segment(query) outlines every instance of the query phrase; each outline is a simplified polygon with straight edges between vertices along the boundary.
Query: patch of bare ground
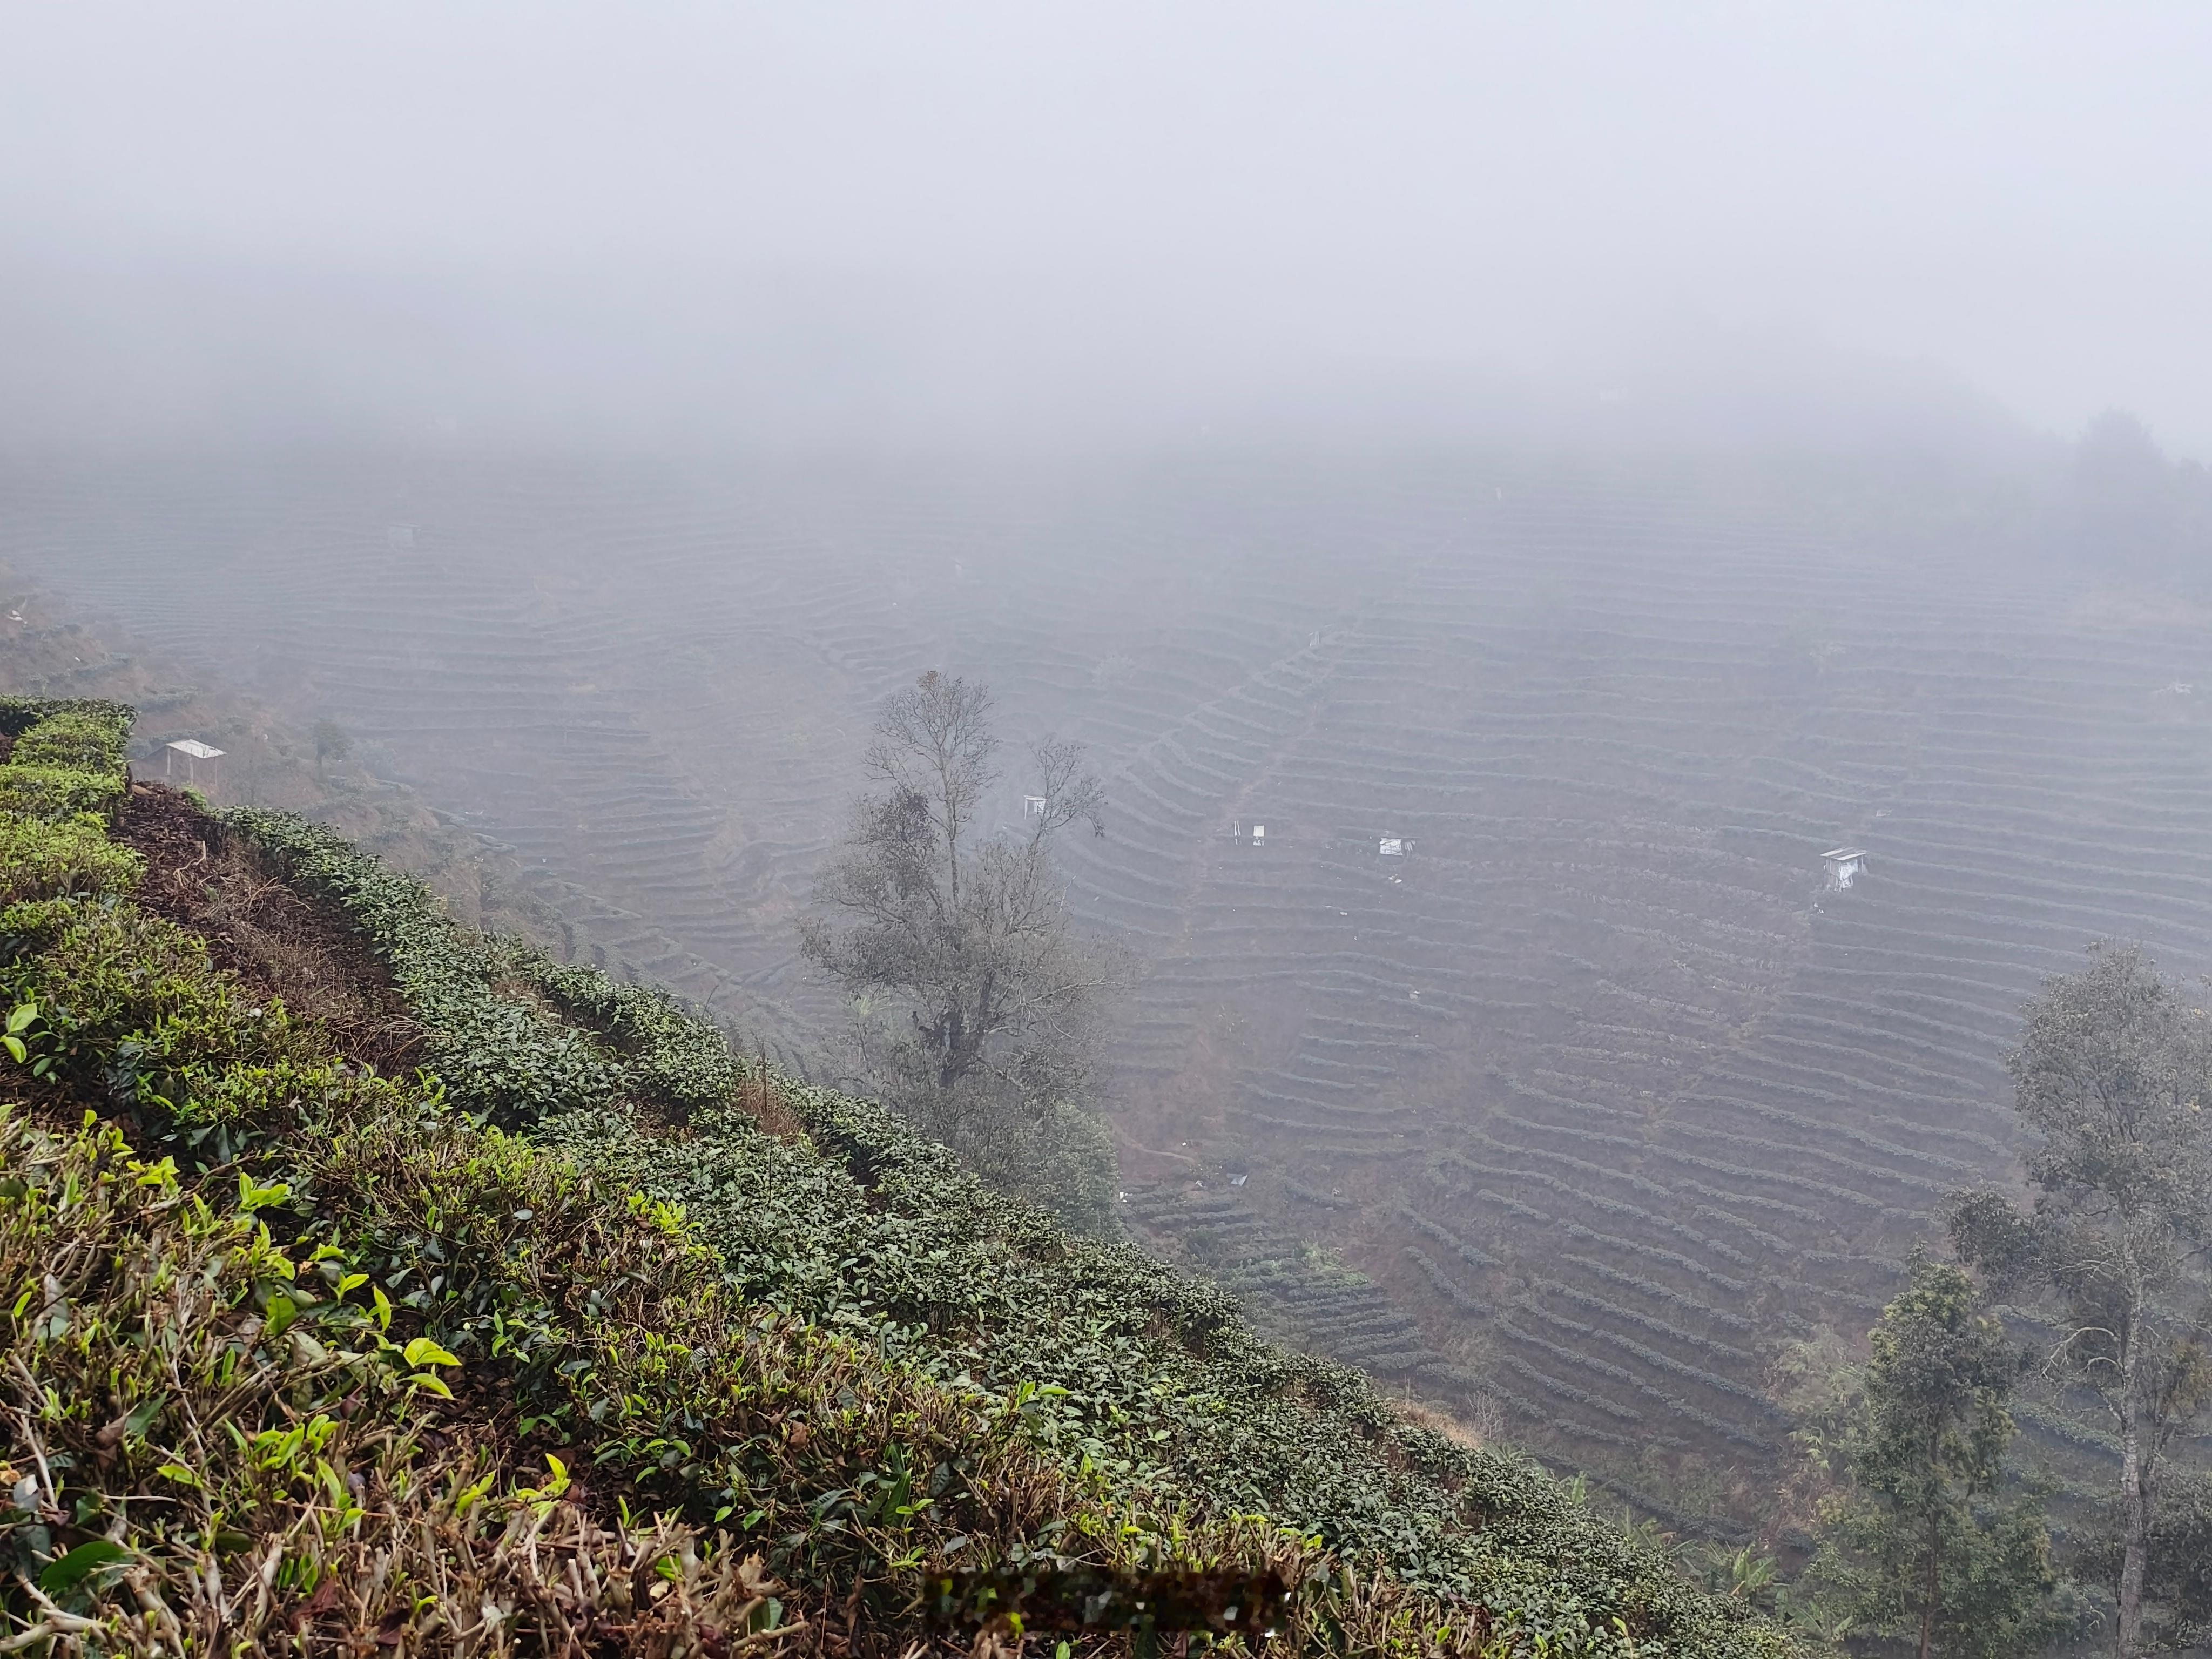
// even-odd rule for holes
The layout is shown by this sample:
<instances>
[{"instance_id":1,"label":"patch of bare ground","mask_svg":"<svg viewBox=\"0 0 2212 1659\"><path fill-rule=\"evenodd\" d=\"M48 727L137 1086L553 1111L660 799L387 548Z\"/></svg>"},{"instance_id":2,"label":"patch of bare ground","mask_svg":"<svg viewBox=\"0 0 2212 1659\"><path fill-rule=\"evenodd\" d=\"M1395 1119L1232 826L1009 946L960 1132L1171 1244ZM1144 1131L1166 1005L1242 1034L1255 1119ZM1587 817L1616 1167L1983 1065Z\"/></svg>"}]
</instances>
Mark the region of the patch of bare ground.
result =
<instances>
[{"instance_id":1,"label":"patch of bare ground","mask_svg":"<svg viewBox=\"0 0 2212 1659\"><path fill-rule=\"evenodd\" d=\"M281 999L289 1011L323 1024L343 1054L387 1073L404 1073L416 1065L422 1036L368 939L335 907L295 890L248 844L180 794L156 783L134 782L113 836L146 859L146 875L134 898L143 908L204 936L214 960L262 994Z\"/></svg>"},{"instance_id":2,"label":"patch of bare ground","mask_svg":"<svg viewBox=\"0 0 2212 1659\"><path fill-rule=\"evenodd\" d=\"M1498 1443L1504 1437L1502 1414L1493 1407L1483 1412L1468 1413L1406 1397L1393 1401L1401 1415L1408 1421L1436 1433L1458 1445L1478 1450Z\"/></svg>"},{"instance_id":3,"label":"patch of bare ground","mask_svg":"<svg viewBox=\"0 0 2212 1659\"><path fill-rule=\"evenodd\" d=\"M802 1121L771 1077L764 1053L745 1065L745 1079L738 1085L734 1103L772 1137L797 1144L809 1141Z\"/></svg>"}]
</instances>

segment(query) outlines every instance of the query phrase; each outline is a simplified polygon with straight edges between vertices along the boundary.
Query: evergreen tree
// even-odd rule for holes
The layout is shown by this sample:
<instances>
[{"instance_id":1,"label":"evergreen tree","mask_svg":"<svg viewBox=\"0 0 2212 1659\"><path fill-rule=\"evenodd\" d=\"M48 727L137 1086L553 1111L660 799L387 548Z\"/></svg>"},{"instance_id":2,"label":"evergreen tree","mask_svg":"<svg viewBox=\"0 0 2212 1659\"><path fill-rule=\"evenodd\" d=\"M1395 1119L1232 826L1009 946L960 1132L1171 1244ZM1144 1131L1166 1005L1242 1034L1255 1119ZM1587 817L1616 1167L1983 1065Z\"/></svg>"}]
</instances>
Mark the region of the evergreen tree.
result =
<instances>
[{"instance_id":1,"label":"evergreen tree","mask_svg":"<svg viewBox=\"0 0 2212 1659\"><path fill-rule=\"evenodd\" d=\"M2033 1499L1999 1500L2006 1450L2015 1431L2005 1402L2023 1364L1998 1322L1978 1310L1976 1289L1963 1270L1915 1252L1908 1288L1888 1305L1871 1335L1872 1357L1833 1447L1849 1485L1826 1505L1827 1537L1812 1576L1840 1605L1848 1629L1914 1640L1920 1659L2018 1659L2065 1632L2041 1509Z\"/></svg>"}]
</instances>

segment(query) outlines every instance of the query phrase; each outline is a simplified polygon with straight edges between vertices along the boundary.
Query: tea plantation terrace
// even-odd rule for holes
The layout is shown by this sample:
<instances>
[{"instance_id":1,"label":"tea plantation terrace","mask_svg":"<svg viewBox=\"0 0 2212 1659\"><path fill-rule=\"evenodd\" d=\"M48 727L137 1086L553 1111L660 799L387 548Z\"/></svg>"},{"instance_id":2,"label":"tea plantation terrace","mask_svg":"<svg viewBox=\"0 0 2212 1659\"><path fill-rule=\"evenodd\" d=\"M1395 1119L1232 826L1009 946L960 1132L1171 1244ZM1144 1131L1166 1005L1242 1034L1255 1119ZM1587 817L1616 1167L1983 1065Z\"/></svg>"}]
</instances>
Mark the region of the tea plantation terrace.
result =
<instances>
[{"instance_id":1,"label":"tea plantation terrace","mask_svg":"<svg viewBox=\"0 0 2212 1659\"><path fill-rule=\"evenodd\" d=\"M1109 834L1066 848L1071 901L1151 963L1116 1051L1130 1220L1153 1245L1233 1285L1268 1331L1473 1413L1505 1406L1516 1432L1653 1512L1730 1527L1727 1489L1767 1482L1778 1444L1759 1333L1864 1329L1938 1192L2011 1166L2002 1055L2034 982L2102 934L2140 938L2180 976L2211 969L2212 696L2206 636L2182 614L2100 610L2093 575L2008 550L2001 582L1942 525L1863 530L1685 471L1544 468L1501 456L1323 467L1294 457L1230 457L1057 477L827 467L820 475L426 461L296 467L266 478L153 467L11 473L0 507L16 556L180 653L259 666L270 689L357 728L385 765L512 847L613 969L668 983L796 1057L840 1011L800 970L792 927L854 788L866 730L885 695L933 665L991 683L1010 730L1084 738L1109 772ZM1849 844L1870 856L1849 892L1825 893L1821 854ZM414 547L386 544L393 520L422 526ZM1223 836L1259 820L1262 849Z\"/></svg>"},{"instance_id":2,"label":"tea plantation terrace","mask_svg":"<svg viewBox=\"0 0 2212 1659\"><path fill-rule=\"evenodd\" d=\"M1597 1516L1519 1454L1468 1444L1405 1417L1364 1375L1262 1341L1220 1291L988 1192L878 1108L752 1065L669 996L456 925L430 892L312 823L257 808L216 815L125 771L130 711L118 704L0 701L0 954L20 1056L0 1118L0 1269L44 1310L9 1322L4 1411L17 1532L50 1600L6 1602L7 1641L25 1647L61 1631L114 1653L391 1637L407 1651L459 1651L496 1626L530 1650L706 1649L734 1635L760 1651L898 1652L927 1636L966 1650L1020 1628L1066 1631L1100 1652L1155 1651L1163 1631L1194 1631L1249 1652L1437 1653L1783 1656L1779 1634L1680 1581L1656 1545Z\"/></svg>"}]
</instances>

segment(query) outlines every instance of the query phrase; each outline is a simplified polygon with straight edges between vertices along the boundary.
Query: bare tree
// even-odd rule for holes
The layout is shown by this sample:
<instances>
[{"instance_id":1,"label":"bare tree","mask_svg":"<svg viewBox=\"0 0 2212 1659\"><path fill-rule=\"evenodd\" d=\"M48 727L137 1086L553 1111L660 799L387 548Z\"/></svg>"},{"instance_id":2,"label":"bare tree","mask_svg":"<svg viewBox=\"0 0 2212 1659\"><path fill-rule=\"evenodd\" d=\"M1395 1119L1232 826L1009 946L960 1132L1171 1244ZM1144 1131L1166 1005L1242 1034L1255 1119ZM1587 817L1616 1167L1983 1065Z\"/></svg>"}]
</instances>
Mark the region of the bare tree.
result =
<instances>
[{"instance_id":1,"label":"bare tree","mask_svg":"<svg viewBox=\"0 0 2212 1659\"><path fill-rule=\"evenodd\" d=\"M1966 1194L1952 1206L1952 1233L1961 1254L1991 1276L1997 1289L2035 1285L2057 1304L2061 1337L2050 1358L2055 1376L2098 1399L2120 1442L2118 1638L2122 1656L2146 1652L2145 1610L2160 1592L2148 1578L2158 1479L2169 1447L2212 1396L2212 1307L2203 1274L2212 1239L2212 1139L2204 1104L2212 1099L2212 1016L2186 1003L2137 948L2099 945L2085 972L2051 978L2029 1007L2021 1044L2009 1059L2020 1117L2041 1138L2027 1161L2036 1198L2025 1212L1995 1192Z\"/></svg>"},{"instance_id":2,"label":"bare tree","mask_svg":"<svg viewBox=\"0 0 2212 1659\"><path fill-rule=\"evenodd\" d=\"M845 847L817 881L816 902L825 913L801 923L805 955L855 998L855 1050L866 1084L995 1181L1029 1190L1074 1219L1100 1221L1112 1173L1110 1145L1089 1112L1101 1016L1131 976L1119 952L1077 939L1049 855L1053 838L1076 822L1101 823L1105 795L1078 744L1046 738L1028 750L1031 790L1018 835L981 836L977 816L999 775L988 690L932 670L886 704L865 758L875 790L858 801Z\"/></svg>"}]
</instances>

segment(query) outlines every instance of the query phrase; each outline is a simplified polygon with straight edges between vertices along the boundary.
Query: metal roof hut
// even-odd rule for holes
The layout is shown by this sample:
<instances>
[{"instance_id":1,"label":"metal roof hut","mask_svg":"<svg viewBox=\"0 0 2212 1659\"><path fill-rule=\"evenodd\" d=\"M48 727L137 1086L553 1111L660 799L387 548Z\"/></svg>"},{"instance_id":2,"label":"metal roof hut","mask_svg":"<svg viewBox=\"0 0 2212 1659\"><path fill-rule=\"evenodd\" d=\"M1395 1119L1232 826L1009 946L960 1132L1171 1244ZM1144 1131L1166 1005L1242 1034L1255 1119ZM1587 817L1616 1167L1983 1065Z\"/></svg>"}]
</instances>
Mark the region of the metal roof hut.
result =
<instances>
[{"instance_id":1,"label":"metal roof hut","mask_svg":"<svg viewBox=\"0 0 2212 1659\"><path fill-rule=\"evenodd\" d=\"M164 780L167 782L200 789L204 793L212 790L219 781L218 761L226 752L195 739L182 739L168 743L164 750Z\"/></svg>"},{"instance_id":2,"label":"metal roof hut","mask_svg":"<svg viewBox=\"0 0 2212 1659\"><path fill-rule=\"evenodd\" d=\"M1846 891L1866 867L1869 856L1865 850L1853 847L1843 847L1828 851L1822 855L1826 870L1826 887L1830 891Z\"/></svg>"}]
</instances>

